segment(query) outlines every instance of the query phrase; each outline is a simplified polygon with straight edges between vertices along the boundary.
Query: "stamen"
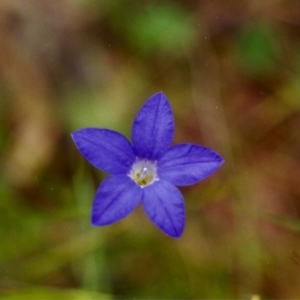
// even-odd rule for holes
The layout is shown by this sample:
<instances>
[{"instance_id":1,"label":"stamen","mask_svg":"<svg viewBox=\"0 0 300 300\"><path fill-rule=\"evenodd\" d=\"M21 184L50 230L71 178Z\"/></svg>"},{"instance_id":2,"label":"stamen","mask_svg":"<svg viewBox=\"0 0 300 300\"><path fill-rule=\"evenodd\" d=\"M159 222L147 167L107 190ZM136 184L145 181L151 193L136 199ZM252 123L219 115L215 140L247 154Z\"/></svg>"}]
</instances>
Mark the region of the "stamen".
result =
<instances>
[{"instance_id":1,"label":"stamen","mask_svg":"<svg viewBox=\"0 0 300 300\"><path fill-rule=\"evenodd\" d=\"M147 170L148 172L147 167L143 167L142 171L139 177L142 181L147 175Z\"/></svg>"}]
</instances>

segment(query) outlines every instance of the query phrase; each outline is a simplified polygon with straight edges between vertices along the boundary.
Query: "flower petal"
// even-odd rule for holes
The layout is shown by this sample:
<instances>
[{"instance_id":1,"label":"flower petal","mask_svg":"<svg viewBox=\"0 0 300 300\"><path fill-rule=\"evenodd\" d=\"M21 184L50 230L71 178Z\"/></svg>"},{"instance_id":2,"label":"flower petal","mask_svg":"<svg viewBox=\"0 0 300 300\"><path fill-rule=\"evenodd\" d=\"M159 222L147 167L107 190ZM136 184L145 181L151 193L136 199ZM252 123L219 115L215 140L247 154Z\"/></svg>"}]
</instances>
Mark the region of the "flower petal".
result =
<instances>
[{"instance_id":1,"label":"flower petal","mask_svg":"<svg viewBox=\"0 0 300 300\"><path fill-rule=\"evenodd\" d=\"M158 176L164 180L169 181L175 185L184 186L193 184L207 177L213 173L222 165L224 161L220 155L208 148L192 144L180 144L170 148L161 158L158 163Z\"/></svg>"},{"instance_id":2,"label":"flower petal","mask_svg":"<svg viewBox=\"0 0 300 300\"><path fill-rule=\"evenodd\" d=\"M171 107L165 95L161 92L151 96L141 109L135 118L132 130L132 136L135 154L142 158L148 158L153 160L157 160L169 147L172 141L174 132L174 121Z\"/></svg>"},{"instance_id":3,"label":"flower petal","mask_svg":"<svg viewBox=\"0 0 300 300\"><path fill-rule=\"evenodd\" d=\"M160 180L144 188L144 194L142 202L146 213L151 220L163 231L167 234L173 237L179 238L182 234L184 228L185 222L185 215L184 200L182 195L178 189L172 184L166 181Z\"/></svg>"},{"instance_id":4,"label":"flower petal","mask_svg":"<svg viewBox=\"0 0 300 300\"><path fill-rule=\"evenodd\" d=\"M83 156L94 166L104 171L115 174L127 173L132 165L135 158L131 144L124 136L117 132L108 129L86 128L73 132L72 137L77 147Z\"/></svg>"},{"instance_id":5,"label":"flower petal","mask_svg":"<svg viewBox=\"0 0 300 300\"><path fill-rule=\"evenodd\" d=\"M113 175L104 180L98 190L96 194L92 209L92 224L96 226L108 225L113 223L125 217L131 213L136 207L142 199L143 191L139 186L126 175Z\"/></svg>"}]
</instances>

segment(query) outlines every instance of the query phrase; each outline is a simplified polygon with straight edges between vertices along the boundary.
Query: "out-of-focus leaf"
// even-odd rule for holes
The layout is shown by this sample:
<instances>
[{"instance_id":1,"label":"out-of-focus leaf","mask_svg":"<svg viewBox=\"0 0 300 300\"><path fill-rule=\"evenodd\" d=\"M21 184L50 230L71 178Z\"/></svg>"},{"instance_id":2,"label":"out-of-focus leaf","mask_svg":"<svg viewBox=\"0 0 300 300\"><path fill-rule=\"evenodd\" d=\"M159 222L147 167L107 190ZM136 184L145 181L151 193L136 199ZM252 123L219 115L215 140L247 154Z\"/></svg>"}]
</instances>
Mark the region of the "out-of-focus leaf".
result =
<instances>
[{"instance_id":1,"label":"out-of-focus leaf","mask_svg":"<svg viewBox=\"0 0 300 300\"><path fill-rule=\"evenodd\" d=\"M98 244L98 248L94 251L90 251L79 259L75 259L75 261L72 265L75 272L82 282L82 288L92 291L96 291L109 286L109 279L104 274L107 267L106 262L105 249L105 243L102 229L91 228L90 219L91 202L94 197L94 189L92 185L92 180L89 173L85 171L85 167L80 167L76 176L74 176L73 189L74 198L80 216L88 211L88 216L83 218L79 217L78 222L79 230L85 233L92 230L94 233L91 238L91 244L96 245ZM92 241L94 237L94 244Z\"/></svg>"},{"instance_id":2,"label":"out-of-focus leaf","mask_svg":"<svg viewBox=\"0 0 300 300\"><path fill-rule=\"evenodd\" d=\"M278 38L274 31L269 27L265 25L259 25L255 26L249 26L245 28L241 31L238 39L236 44L237 50L237 58L239 62L241 68L243 72L252 77L262 77L267 76L275 70L276 64L276 60L278 57Z\"/></svg>"},{"instance_id":3,"label":"out-of-focus leaf","mask_svg":"<svg viewBox=\"0 0 300 300\"><path fill-rule=\"evenodd\" d=\"M29 289L23 289L6 293L0 297L1 300L21 300L25 299L38 300L42 299L53 300L62 299L69 300L67 299L74 300L81 300L112 299L112 296L108 294L92 292L88 291L80 290L63 290L44 288L31 288Z\"/></svg>"},{"instance_id":4,"label":"out-of-focus leaf","mask_svg":"<svg viewBox=\"0 0 300 300\"><path fill-rule=\"evenodd\" d=\"M190 48L194 42L197 35L190 16L173 4L172 5L168 4L160 5L156 5L150 6L142 12L136 13L133 15L129 25L129 38L133 46L143 51L155 53L177 53Z\"/></svg>"},{"instance_id":5,"label":"out-of-focus leaf","mask_svg":"<svg viewBox=\"0 0 300 300\"><path fill-rule=\"evenodd\" d=\"M299 232L300 232L300 219L293 218L293 217L282 215L268 214L266 217L268 220L274 223L292 231Z\"/></svg>"}]
</instances>

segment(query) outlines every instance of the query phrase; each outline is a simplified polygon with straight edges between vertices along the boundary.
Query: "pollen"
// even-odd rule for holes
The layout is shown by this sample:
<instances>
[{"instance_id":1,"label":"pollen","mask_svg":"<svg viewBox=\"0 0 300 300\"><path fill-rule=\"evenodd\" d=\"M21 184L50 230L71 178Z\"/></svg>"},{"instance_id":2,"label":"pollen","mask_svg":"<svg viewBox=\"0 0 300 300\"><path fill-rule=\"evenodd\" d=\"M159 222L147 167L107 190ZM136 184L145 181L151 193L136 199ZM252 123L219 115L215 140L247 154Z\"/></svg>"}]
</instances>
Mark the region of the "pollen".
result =
<instances>
[{"instance_id":1,"label":"pollen","mask_svg":"<svg viewBox=\"0 0 300 300\"><path fill-rule=\"evenodd\" d=\"M128 175L132 180L136 182L139 186L144 187L151 184L159 179L157 175L157 171L156 162L154 161L147 160L138 158L133 165Z\"/></svg>"}]
</instances>

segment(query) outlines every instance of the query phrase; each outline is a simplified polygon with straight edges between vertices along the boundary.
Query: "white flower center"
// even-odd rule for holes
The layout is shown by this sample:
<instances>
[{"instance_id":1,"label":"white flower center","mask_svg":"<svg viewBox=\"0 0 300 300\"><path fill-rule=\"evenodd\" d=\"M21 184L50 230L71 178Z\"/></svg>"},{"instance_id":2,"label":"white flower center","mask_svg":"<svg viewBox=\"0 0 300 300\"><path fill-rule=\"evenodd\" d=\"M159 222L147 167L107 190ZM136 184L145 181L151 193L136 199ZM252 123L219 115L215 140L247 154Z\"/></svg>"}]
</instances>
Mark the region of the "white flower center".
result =
<instances>
[{"instance_id":1,"label":"white flower center","mask_svg":"<svg viewBox=\"0 0 300 300\"><path fill-rule=\"evenodd\" d=\"M128 175L132 180L136 182L139 186L143 187L151 184L159 179L157 175L157 172L156 161L150 161L145 159L141 159L137 158L132 167Z\"/></svg>"}]
</instances>

